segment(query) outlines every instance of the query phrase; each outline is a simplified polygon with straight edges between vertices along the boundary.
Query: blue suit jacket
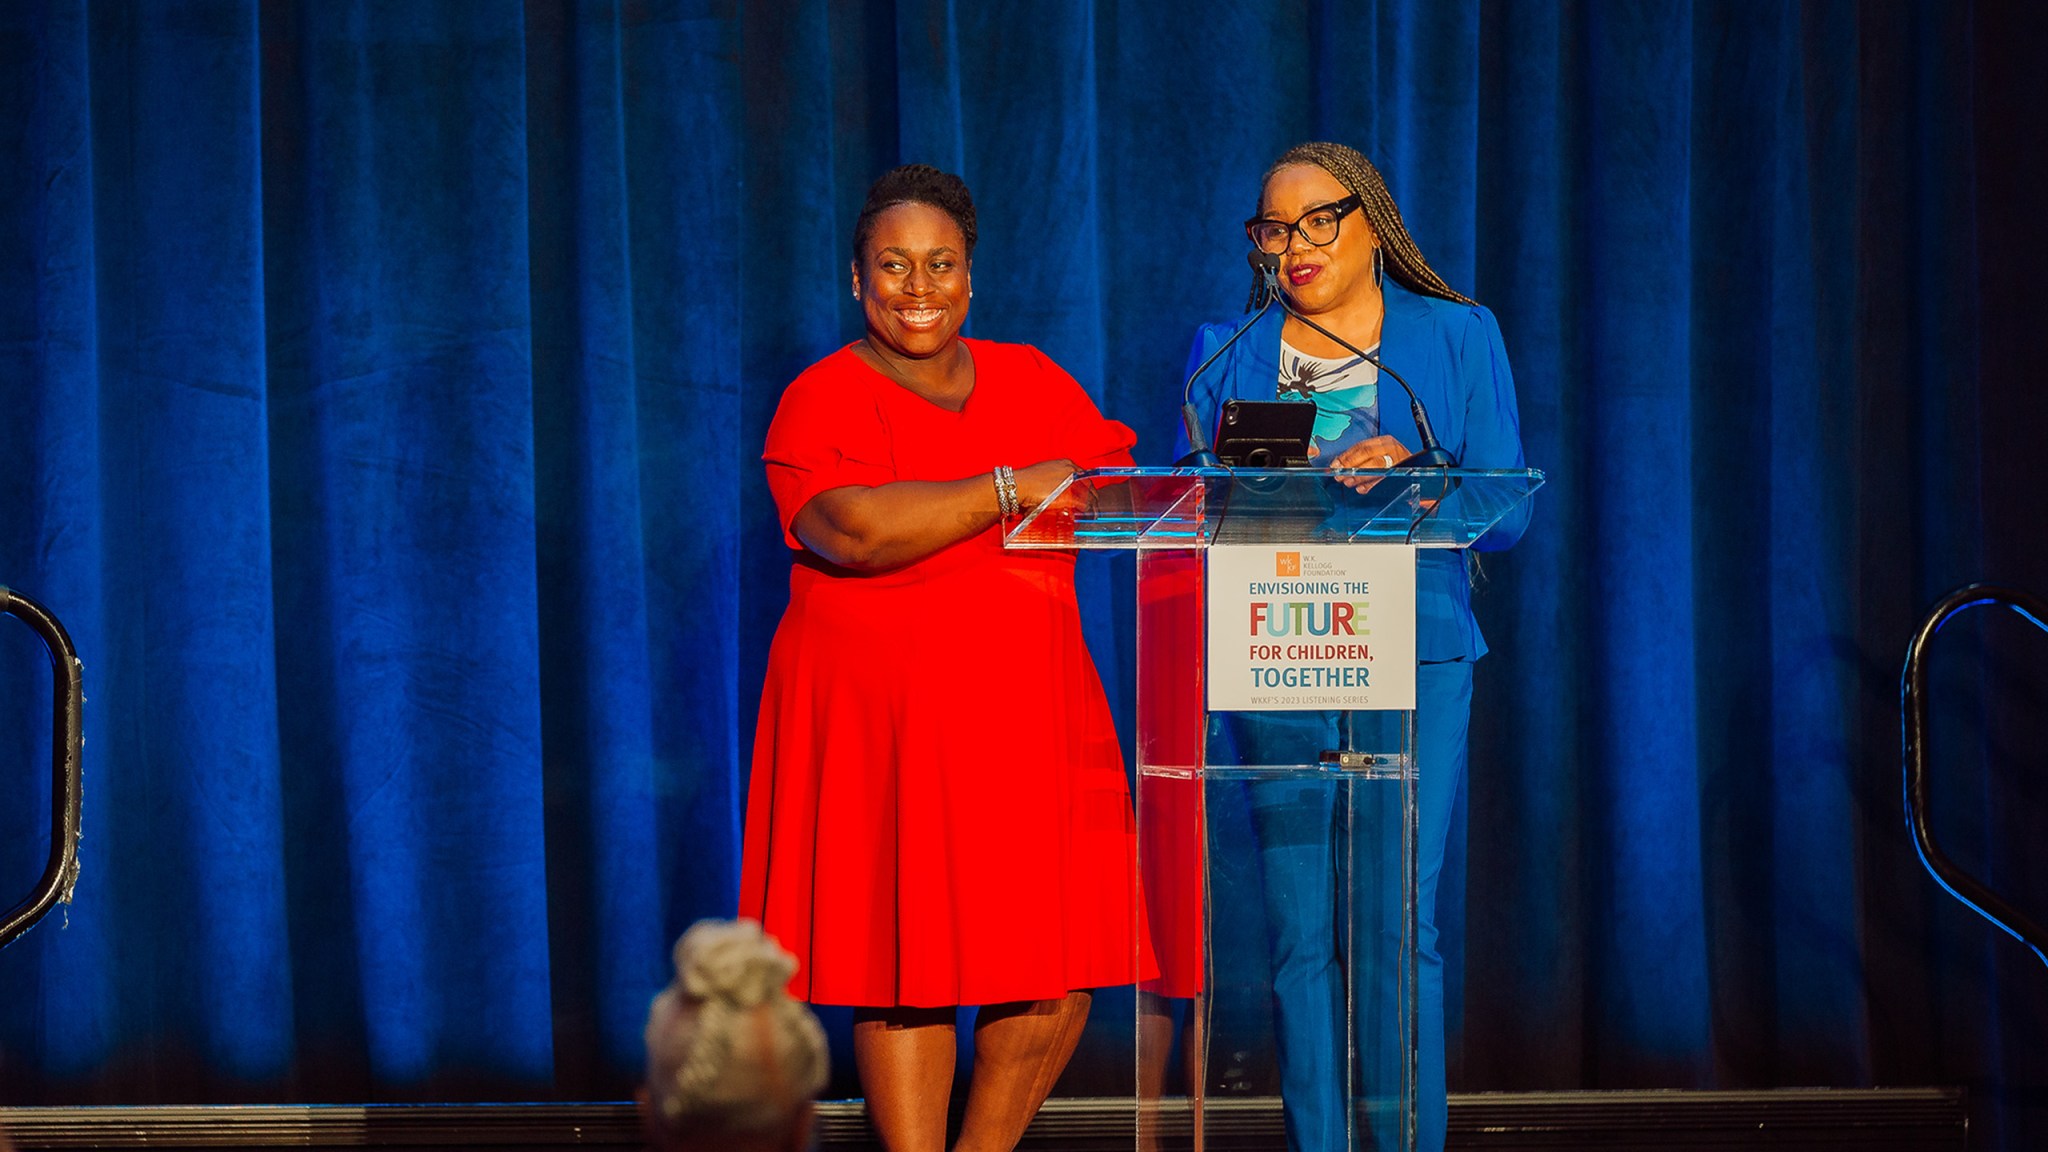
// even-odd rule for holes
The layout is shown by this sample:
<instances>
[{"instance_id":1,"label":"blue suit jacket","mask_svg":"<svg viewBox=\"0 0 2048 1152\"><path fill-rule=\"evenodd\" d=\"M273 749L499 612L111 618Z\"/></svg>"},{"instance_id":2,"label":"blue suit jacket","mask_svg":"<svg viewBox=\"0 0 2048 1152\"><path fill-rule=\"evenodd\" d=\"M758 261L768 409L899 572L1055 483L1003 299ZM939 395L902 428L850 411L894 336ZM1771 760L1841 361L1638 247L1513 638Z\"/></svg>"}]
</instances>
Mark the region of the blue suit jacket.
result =
<instances>
[{"instance_id":1,"label":"blue suit jacket","mask_svg":"<svg viewBox=\"0 0 2048 1152\"><path fill-rule=\"evenodd\" d=\"M1412 293L1389 279L1384 282L1385 310L1379 352L1381 360L1408 381L1426 410L1440 443L1466 468L1515 469L1525 467L1512 377L1498 324L1488 309ZM1418 574L1418 658L1425 661L1475 660L1487 650L1470 606L1470 593L1464 558L1454 549L1423 549ZM1283 312L1276 306L1255 322L1251 330L1193 382L1191 397L1203 428L1213 430L1223 401L1276 399ZM1404 394L1392 380L1382 380L1380 430L1414 449L1421 440ZM1485 534L1474 546L1480 550L1502 550L1517 541L1528 524L1531 504L1524 500L1516 512ZM1198 332L1185 371L1191 372L1229 338L1243 321L1204 325ZM1175 458L1189 450L1183 430Z\"/></svg>"}]
</instances>

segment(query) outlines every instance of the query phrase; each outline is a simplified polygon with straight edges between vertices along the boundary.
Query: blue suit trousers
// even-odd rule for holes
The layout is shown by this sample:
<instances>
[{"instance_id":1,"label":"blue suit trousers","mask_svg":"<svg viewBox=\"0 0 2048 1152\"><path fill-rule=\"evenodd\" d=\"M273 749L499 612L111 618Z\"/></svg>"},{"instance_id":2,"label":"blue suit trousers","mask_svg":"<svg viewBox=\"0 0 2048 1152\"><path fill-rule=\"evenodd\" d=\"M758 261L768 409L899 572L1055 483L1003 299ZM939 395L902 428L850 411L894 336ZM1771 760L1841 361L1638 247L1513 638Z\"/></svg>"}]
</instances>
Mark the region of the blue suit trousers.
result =
<instances>
[{"instance_id":1,"label":"blue suit trousers","mask_svg":"<svg viewBox=\"0 0 2048 1152\"><path fill-rule=\"evenodd\" d=\"M1348 957L1341 938L1343 894L1338 891L1340 830L1348 823L1360 845L1397 844L1402 828L1398 785L1390 781L1275 780L1247 784L1269 926L1277 1045L1289 1152L1323 1152L1346 1148L1347 1072L1344 1066L1345 968L1354 966L1359 1057L1367 1076L1390 1092L1398 1086L1401 1039L1396 1006L1401 901L1399 851L1360 852L1352 876L1361 956ZM1437 1152L1443 1147L1447 1120L1443 961L1437 946L1436 898L1456 796L1465 776L1472 663L1453 661L1419 665L1416 719L1418 834L1417 870L1418 1150ZM1386 724L1396 714L1240 713L1227 717L1222 730L1240 763L1312 763L1323 748L1346 746L1352 727ZM1387 1150L1399 1147L1398 1125L1382 1125L1359 1140ZM1384 734L1357 746L1377 751L1398 745Z\"/></svg>"}]
</instances>

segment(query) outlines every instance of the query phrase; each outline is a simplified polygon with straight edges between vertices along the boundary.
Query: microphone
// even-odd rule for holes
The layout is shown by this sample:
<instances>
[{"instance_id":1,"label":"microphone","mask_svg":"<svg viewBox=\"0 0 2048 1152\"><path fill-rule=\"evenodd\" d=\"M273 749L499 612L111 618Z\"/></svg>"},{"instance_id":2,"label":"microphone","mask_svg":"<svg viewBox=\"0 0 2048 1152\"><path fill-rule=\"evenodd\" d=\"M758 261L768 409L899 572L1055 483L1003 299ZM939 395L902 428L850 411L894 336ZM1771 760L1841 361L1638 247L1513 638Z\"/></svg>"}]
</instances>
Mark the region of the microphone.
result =
<instances>
[{"instance_id":1,"label":"microphone","mask_svg":"<svg viewBox=\"0 0 2048 1152\"><path fill-rule=\"evenodd\" d=\"M1408 383L1381 360L1377 354L1365 351L1300 313L1281 296L1279 303L1288 315L1335 342L1354 355L1372 364L1399 383L1411 401L1411 410L1422 445L1422 450L1395 465L1402 468L1415 467L1449 468L1457 466L1458 460L1438 442L1423 406ZM1278 257L1271 257L1273 266L1277 277Z\"/></svg>"},{"instance_id":2,"label":"microphone","mask_svg":"<svg viewBox=\"0 0 2048 1152\"><path fill-rule=\"evenodd\" d=\"M1254 249L1247 256L1248 262L1262 277L1262 295L1266 300L1224 343L1192 372L1184 383L1182 414L1183 424L1191 450L1174 463L1176 467L1221 468L1221 462L1209 441L1207 433L1201 426L1201 420L1191 401L1192 383L1257 322L1280 296L1278 288L1279 257Z\"/></svg>"}]
</instances>

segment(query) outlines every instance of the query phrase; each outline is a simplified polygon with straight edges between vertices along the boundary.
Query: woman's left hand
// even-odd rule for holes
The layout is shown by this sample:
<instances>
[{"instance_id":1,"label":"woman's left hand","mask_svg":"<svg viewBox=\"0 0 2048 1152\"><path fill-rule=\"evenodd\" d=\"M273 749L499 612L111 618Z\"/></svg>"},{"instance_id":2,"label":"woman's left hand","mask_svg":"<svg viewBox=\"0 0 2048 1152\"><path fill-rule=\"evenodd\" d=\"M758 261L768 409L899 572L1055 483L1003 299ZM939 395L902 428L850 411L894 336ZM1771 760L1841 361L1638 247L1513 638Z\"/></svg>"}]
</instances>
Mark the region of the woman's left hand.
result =
<instances>
[{"instance_id":1,"label":"woman's left hand","mask_svg":"<svg viewBox=\"0 0 2048 1152\"><path fill-rule=\"evenodd\" d=\"M1381 469L1390 468L1413 455L1412 450L1390 435L1378 435L1353 445L1341 452L1329 465L1332 469ZM1367 491L1377 483L1376 479L1364 477L1341 477L1339 481L1359 492Z\"/></svg>"}]
</instances>

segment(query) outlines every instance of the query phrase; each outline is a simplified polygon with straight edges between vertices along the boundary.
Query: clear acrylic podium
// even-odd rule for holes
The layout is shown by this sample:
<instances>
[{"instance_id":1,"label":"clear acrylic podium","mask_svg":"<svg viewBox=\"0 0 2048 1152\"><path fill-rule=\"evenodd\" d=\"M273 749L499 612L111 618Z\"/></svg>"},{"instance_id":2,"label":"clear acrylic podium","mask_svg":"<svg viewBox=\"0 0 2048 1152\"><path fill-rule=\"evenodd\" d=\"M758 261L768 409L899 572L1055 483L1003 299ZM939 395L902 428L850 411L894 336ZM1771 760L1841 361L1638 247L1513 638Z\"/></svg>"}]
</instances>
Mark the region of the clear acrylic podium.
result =
<instances>
[{"instance_id":1,"label":"clear acrylic podium","mask_svg":"<svg viewBox=\"0 0 2048 1152\"><path fill-rule=\"evenodd\" d=\"M1303 1143L1321 1147L1411 1149L1416 1138L1416 781L1413 712L1291 713L1328 719L1339 738L1305 743L1262 738L1292 722L1286 713L1212 711L1206 689L1209 549L1226 544L1465 549L1542 485L1540 471L1103 469L1082 472L1006 529L1008 547L1136 551L1137 765L1141 969L1158 975L1140 986L1136 1023L1137 1149L1201 1149L1273 1129L1275 1102L1305 1125ZM1276 960L1272 943L1279 925L1294 945ZM1291 1069L1283 1084L1278 1050L1285 1044ZM1392 610L1413 612L1412 595Z\"/></svg>"}]
</instances>

